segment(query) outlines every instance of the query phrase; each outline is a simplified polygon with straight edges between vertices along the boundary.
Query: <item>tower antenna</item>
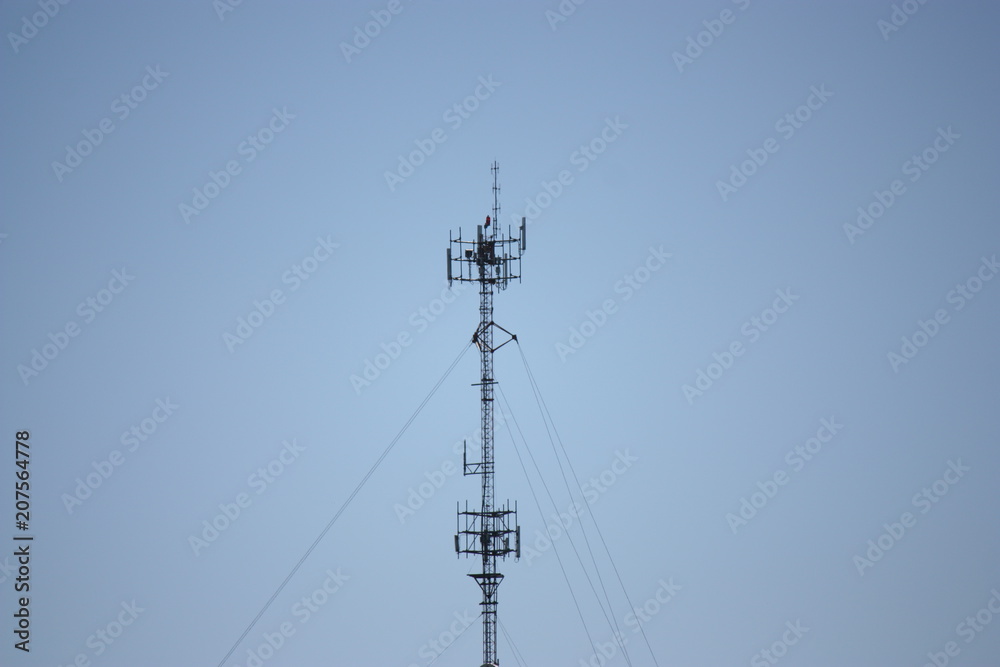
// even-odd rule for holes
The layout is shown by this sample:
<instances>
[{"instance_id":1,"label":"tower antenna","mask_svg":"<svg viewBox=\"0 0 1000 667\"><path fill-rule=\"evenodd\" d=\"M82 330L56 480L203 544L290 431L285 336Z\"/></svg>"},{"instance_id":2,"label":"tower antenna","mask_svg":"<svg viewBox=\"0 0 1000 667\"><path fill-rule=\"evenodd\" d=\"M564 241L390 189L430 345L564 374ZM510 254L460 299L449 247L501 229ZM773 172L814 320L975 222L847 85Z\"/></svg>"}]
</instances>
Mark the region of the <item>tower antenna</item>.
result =
<instances>
[{"instance_id":1,"label":"tower antenna","mask_svg":"<svg viewBox=\"0 0 1000 667\"><path fill-rule=\"evenodd\" d=\"M458 238L449 238L447 261L449 286L453 281L478 282L480 289L480 322L471 339L480 350L480 381L472 386L480 386L481 404L481 462L468 463L467 451L463 450L463 474L482 476L482 495L480 509L470 509L467 500L464 511L459 504L457 515L456 554L481 557L481 572L468 575L476 581L482 592L483 644L483 667L498 665L497 650L497 590L504 576L497 571L497 561L513 554L516 560L520 558L520 528L517 524L517 507L511 508L508 500L501 507L494 504L494 396L493 353L517 337L493 321L493 292L503 291L513 279L520 282L520 261L525 248L525 218L521 217L520 236L513 236L508 228L504 233L499 222L500 213L498 176L499 166L495 160L492 165L494 202L492 218L488 215L484 225L477 225L475 240L463 240L459 229ZM494 346L494 328L502 333L503 342Z\"/></svg>"}]
</instances>

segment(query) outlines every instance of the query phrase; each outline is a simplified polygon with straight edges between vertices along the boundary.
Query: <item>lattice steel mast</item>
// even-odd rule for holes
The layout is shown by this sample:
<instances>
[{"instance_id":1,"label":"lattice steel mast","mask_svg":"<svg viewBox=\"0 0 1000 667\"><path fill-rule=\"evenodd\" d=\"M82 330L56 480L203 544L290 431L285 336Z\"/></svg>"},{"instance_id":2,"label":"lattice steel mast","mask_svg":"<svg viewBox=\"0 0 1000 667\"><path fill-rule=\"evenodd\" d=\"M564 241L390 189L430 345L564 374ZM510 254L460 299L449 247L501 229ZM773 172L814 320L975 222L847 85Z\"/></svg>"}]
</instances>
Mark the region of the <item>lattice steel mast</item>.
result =
<instances>
[{"instance_id":1,"label":"lattice steel mast","mask_svg":"<svg viewBox=\"0 0 1000 667\"><path fill-rule=\"evenodd\" d=\"M450 237L447 258L449 285L454 280L480 283L480 322L472 339L480 350L481 366L480 388L481 394L482 459L477 463L469 463L463 452L463 473L467 475L482 474L482 499L480 510L470 510L467 502L463 511L459 506L455 542L456 554L477 555L482 559L482 572L468 575L475 579L482 591L483 641L483 665L497 665L497 589L504 576L496 570L497 559L505 559L509 554L520 557L520 531L516 518L516 502L513 511L506 500L502 507L494 507L494 398L493 355L495 351L517 337L493 322L493 290L501 291L513 280L520 280L520 260L525 248L525 218L521 222L519 238L500 230L499 213L498 163L492 164L494 204L492 218L487 216L485 224L477 226L476 240L462 240L460 229L458 239ZM494 328L504 333L507 339L494 347Z\"/></svg>"}]
</instances>

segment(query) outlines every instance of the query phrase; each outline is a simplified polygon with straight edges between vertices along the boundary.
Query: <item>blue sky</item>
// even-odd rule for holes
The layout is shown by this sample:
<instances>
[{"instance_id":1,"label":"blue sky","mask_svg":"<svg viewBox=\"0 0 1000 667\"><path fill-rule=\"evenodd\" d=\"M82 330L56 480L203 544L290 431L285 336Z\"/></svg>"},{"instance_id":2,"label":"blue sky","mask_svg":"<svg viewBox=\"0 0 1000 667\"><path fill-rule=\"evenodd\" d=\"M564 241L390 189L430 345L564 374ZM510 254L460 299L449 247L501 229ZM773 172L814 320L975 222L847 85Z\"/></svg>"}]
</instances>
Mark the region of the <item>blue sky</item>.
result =
<instances>
[{"instance_id":1,"label":"blue sky","mask_svg":"<svg viewBox=\"0 0 1000 667\"><path fill-rule=\"evenodd\" d=\"M497 497L517 500L525 554L501 567L500 619L527 665L599 663L616 619L633 665L654 665L638 631L640 624L660 665L857 665L994 664L1000 654L997 414L1000 244L995 207L998 10L986 2L599 2L275 2L69 3L16 1L3 4L3 222L0 228L3 432L11 445L5 484L14 485L16 432L30 432L30 522L31 546L30 654L13 647L14 545L2 551L4 665L217 665L462 349L479 321L475 289L447 291L444 257L450 231L470 234L492 208L490 163L500 162L502 224L529 217L522 281L496 297L495 321L515 333L583 487L569 496L516 347L496 355L496 376L524 438L527 478L503 423L497 426ZM479 479L460 476L460 444L478 431L477 354L471 349L225 664L288 665L470 665L480 659L479 590L467 576L476 563L453 557L455 502L478 503ZM569 533L589 564L579 520L563 521L575 498L597 518L635 613L589 528L611 607L602 612L565 534L547 548L544 533ZM501 664L519 664L506 638L500 638ZM586 622L588 636L559 567L561 560ZM526 453L530 450L554 500L552 506ZM618 648L607 664L628 664Z\"/></svg>"}]
</instances>

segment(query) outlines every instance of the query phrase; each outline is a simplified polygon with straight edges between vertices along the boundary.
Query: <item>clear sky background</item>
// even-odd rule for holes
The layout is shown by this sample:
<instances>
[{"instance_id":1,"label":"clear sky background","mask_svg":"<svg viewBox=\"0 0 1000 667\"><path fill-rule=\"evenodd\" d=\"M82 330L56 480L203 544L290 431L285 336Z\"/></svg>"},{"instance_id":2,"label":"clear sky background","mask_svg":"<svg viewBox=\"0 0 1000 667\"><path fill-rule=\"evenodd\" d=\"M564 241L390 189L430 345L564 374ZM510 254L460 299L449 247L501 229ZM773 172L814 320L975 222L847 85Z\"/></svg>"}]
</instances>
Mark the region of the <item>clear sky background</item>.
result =
<instances>
[{"instance_id":1,"label":"clear sky background","mask_svg":"<svg viewBox=\"0 0 1000 667\"><path fill-rule=\"evenodd\" d=\"M926 665L996 665L1000 653L1000 581L998 414L1000 291L996 194L998 9L989 2L520 2L279 2L17 2L2 4L2 225L0 231L3 439L2 662L6 665L217 665L471 337L479 316L473 288L443 297L448 232L471 234L492 208L490 163L500 162L502 224L529 216L523 280L496 298L495 320L516 334L585 491L574 494L595 515L659 665ZM455 503L479 504L479 478L462 478L454 445L478 431L478 356L472 348L227 662L242 667L264 646L265 665L479 665L481 624L452 639L479 611L473 561L454 557ZM588 531L611 603L609 625L565 535L546 549L543 531L564 532L528 458L539 512L505 426L497 425L497 496L518 501L525 554L501 565L500 619L527 665L580 665L609 642L617 622L633 665L654 664L595 532ZM497 352L496 376L560 513L571 504L516 347ZM14 534L31 534L31 653L14 650ZM14 439L30 431L31 529L14 528ZM559 567L562 561L586 622L586 632ZM576 518L568 533L590 563ZM502 636L501 664L519 664Z\"/></svg>"}]
</instances>

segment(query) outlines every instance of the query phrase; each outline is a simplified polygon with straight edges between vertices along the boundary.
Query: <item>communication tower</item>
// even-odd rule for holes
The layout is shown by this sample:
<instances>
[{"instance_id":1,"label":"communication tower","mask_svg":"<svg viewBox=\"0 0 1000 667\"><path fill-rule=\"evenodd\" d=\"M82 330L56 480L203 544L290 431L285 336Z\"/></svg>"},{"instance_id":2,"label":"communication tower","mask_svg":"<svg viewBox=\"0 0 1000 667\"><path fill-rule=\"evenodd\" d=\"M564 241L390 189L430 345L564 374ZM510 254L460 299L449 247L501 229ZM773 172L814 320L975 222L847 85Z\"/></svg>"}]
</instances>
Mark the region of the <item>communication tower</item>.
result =
<instances>
[{"instance_id":1,"label":"communication tower","mask_svg":"<svg viewBox=\"0 0 1000 667\"><path fill-rule=\"evenodd\" d=\"M477 226L474 240L464 240L459 229L458 238L450 238L447 253L447 274L450 286L453 281L479 282L480 306L480 322L472 337L480 352L480 380L472 386L480 386L481 404L481 460L472 464L463 450L463 475L482 475L482 493L480 509L469 509L467 500L464 509L459 506L457 514L456 554L481 557L482 571L470 575L482 590L483 644L483 665L498 665L497 650L497 590L504 576L497 571L497 561L513 554L516 559L520 557L520 529L517 523L517 506L511 509L509 500L496 507L494 496L494 395L493 353L517 337L493 321L493 293L504 290L512 280L520 281L520 261L525 248L526 225L523 216L518 237L512 236L509 226L505 232L499 222L500 214L498 176L499 166L495 161L492 166L494 202L492 216L486 216L485 224ZM500 332L501 343L494 345L494 330Z\"/></svg>"}]
</instances>

